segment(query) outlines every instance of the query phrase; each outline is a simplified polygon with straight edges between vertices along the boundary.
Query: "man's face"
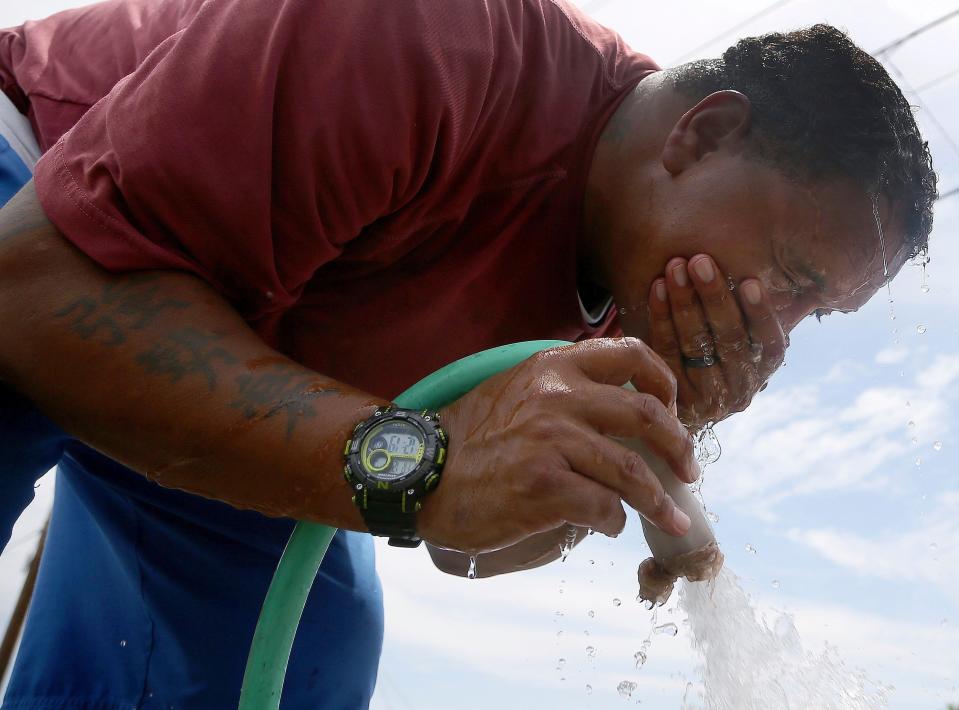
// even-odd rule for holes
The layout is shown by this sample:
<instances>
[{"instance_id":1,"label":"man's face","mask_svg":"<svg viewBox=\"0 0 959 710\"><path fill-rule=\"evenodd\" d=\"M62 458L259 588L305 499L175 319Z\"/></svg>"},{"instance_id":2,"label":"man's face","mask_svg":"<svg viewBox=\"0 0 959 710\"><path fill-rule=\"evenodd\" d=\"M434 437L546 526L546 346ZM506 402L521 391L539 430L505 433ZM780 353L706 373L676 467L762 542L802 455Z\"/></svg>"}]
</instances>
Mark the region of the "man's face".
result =
<instances>
[{"instance_id":1,"label":"man's face","mask_svg":"<svg viewBox=\"0 0 959 710\"><path fill-rule=\"evenodd\" d=\"M870 196L847 181L827 181L813 187L802 186L755 159L738 155L707 161L674 180L643 206L653 217L643 253L628 254L612 278L617 302L627 306L621 320L626 333L645 336L645 304L652 281L660 275L670 258L709 254L716 262L724 279L737 286L745 279L756 278L762 282L768 298L787 333L808 315L855 311L885 284L901 267L905 259L903 231L883 198L877 207L883 235L882 241ZM628 219L629 211L625 209L618 218Z\"/></svg>"}]
</instances>

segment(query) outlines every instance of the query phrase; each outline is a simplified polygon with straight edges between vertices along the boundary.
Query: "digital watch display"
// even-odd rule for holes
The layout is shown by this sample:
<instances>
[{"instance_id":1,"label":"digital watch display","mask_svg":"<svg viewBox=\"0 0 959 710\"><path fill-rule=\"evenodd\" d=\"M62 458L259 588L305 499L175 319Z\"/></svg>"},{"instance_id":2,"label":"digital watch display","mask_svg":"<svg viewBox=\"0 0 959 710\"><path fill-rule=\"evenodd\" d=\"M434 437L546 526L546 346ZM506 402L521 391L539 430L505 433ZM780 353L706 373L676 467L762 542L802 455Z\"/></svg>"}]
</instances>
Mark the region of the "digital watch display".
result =
<instances>
[{"instance_id":1,"label":"digital watch display","mask_svg":"<svg viewBox=\"0 0 959 710\"><path fill-rule=\"evenodd\" d=\"M439 415L435 412L388 408L379 408L373 416L357 425L344 450L345 461L344 476L353 489L353 501L358 506L371 533L390 537L390 545L414 546L420 542L415 533L415 515L422 505L422 499L438 485L446 454L447 437L439 423Z\"/></svg>"}]
</instances>

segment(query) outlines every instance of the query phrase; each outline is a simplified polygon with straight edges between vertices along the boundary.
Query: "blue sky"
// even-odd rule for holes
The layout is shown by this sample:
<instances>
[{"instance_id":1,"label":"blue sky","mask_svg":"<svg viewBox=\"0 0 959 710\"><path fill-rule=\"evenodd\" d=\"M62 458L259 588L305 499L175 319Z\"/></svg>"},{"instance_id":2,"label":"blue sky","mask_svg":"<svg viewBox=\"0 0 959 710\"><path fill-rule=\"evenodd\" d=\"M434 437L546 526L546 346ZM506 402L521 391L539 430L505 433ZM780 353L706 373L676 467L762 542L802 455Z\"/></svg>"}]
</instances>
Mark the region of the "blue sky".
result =
<instances>
[{"instance_id":1,"label":"blue sky","mask_svg":"<svg viewBox=\"0 0 959 710\"><path fill-rule=\"evenodd\" d=\"M928 293L922 293L919 267L907 266L891 285L893 321L885 292L854 315L836 315L802 324L793 336L786 364L749 410L716 427L724 455L706 470L703 494L707 507L720 517L715 529L728 561L761 614L789 610L809 651L833 644L847 663L894 687L889 708L941 710L959 699L959 442L959 278L959 198L939 203L927 274ZM678 636L653 636L647 664L637 671L632 658L650 632L650 613L636 603L635 568L647 552L636 518L618 540L590 536L566 561L535 571L488 580L459 580L434 571L425 553L380 547L379 564L386 595L387 638L373 710L486 710L492 707L566 710L631 705L657 709L680 708L687 682L698 682L697 658L673 601L658 613L658 623L676 622ZM594 15L664 66L772 4L769 0L726 2L695 0L653 6L633 0L583 0ZM955 1L902 2L796 0L778 3L776 9L696 54L713 56L738 36L826 21L845 28L869 51L954 9ZM932 147L943 192L959 185L959 148L934 125L955 126L953 141L959 141L959 80L956 76L922 90L918 118ZM959 36L959 18L945 23L892 54L890 69L914 88L929 84L959 67L954 47ZM48 480L0 559L0 620L6 619L20 584L21 571L51 498ZM6 0L0 8L0 26L80 4L58 0ZM628 702L615 690L624 679L638 684Z\"/></svg>"}]
</instances>

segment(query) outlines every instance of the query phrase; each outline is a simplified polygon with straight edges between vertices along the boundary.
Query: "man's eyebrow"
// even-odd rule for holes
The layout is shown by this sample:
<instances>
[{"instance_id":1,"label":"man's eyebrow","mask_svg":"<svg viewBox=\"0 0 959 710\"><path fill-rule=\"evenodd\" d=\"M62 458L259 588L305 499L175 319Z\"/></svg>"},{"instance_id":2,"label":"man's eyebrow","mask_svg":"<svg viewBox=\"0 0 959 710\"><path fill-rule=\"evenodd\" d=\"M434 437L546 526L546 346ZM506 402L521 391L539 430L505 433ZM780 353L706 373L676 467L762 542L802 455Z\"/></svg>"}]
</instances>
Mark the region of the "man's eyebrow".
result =
<instances>
[{"instance_id":1,"label":"man's eyebrow","mask_svg":"<svg viewBox=\"0 0 959 710\"><path fill-rule=\"evenodd\" d=\"M797 271L803 276L809 279L817 288L820 293L824 292L826 285L825 276L816 270L812 265L807 262L799 262Z\"/></svg>"}]
</instances>

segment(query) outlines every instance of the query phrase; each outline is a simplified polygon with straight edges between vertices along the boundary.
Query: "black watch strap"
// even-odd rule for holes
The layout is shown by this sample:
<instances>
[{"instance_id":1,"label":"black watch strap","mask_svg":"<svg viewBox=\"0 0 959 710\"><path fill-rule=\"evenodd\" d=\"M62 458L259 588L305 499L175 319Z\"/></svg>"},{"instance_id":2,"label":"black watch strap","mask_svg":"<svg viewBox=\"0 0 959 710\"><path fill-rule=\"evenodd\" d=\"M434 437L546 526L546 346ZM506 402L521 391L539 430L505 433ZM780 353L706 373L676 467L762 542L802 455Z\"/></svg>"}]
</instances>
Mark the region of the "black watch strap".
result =
<instances>
[{"instance_id":1,"label":"black watch strap","mask_svg":"<svg viewBox=\"0 0 959 710\"><path fill-rule=\"evenodd\" d=\"M368 500L366 508L361 510L364 520L369 528L376 531L378 536L388 536L390 545L400 547L417 547L421 541L416 535L416 518L415 513L402 513L397 510L398 506L396 501Z\"/></svg>"}]
</instances>

